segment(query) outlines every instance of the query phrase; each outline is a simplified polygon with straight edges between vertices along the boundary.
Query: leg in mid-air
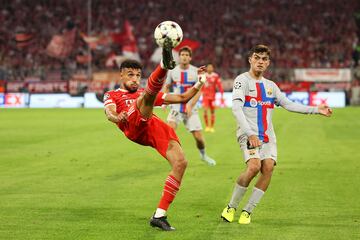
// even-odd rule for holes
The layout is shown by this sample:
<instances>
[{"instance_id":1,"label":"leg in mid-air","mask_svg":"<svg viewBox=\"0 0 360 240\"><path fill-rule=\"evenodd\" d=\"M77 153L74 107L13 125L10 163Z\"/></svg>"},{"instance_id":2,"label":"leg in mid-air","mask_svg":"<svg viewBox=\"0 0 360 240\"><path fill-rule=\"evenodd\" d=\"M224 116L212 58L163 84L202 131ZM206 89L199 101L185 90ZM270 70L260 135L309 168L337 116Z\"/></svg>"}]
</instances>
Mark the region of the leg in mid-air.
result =
<instances>
[{"instance_id":1,"label":"leg in mid-air","mask_svg":"<svg viewBox=\"0 0 360 240\"><path fill-rule=\"evenodd\" d=\"M167 69L173 69L175 66L175 62L172 55L172 44L171 39L167 38L164 43L162 54L162 61L160 65L152 73L148 79L144 94L137 99L137 106L140 112L143 117L148 118L152 115L154 106L154 102L158 93L162 88L164 83L167 72Z\"/></svg>"}]
</instances>

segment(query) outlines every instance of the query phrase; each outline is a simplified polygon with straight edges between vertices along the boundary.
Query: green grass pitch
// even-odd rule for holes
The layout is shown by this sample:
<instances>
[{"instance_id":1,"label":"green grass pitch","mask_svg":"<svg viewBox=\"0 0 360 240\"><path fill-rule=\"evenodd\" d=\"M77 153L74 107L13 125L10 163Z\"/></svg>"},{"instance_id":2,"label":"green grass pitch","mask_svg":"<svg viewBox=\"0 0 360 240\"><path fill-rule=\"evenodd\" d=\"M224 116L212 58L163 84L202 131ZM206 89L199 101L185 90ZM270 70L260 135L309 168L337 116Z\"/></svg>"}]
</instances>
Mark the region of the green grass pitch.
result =
<instances>
[{"instance_id":1,"label":"green grass pitch","mask_svg":"<svg viewBox=\"0 0 360 240\"><path fill-rule=\"evenodd\" d=\"M201 162L192 137L181 126L178 131L189 165L180 190L169 212L169 221L178 229L174 232L162 232L149 226L148 221L156 207L169 169L168 164L155 150L129 142L116 127L106 120L102 109L0 109L0 239L77 239L207 239L268 239L284 240L299 239L360 239L360 108L335 109L333 118L296 114L277 109L274 115L274 123L278 140L278 165L275 169L271 185L253 214L251 225L241 226L236 222L229 224L221 221L220 214L230 198L235 179L245 167L240 150L235 140L235 123L230 109L217 110L216 134L205 133L207 153L218 161L217 167L208 167ZM249 191L239 206L243 207L249 195ZM165 112L156 110L160 117L165 118Z\"/></svg>"}]
</instances>

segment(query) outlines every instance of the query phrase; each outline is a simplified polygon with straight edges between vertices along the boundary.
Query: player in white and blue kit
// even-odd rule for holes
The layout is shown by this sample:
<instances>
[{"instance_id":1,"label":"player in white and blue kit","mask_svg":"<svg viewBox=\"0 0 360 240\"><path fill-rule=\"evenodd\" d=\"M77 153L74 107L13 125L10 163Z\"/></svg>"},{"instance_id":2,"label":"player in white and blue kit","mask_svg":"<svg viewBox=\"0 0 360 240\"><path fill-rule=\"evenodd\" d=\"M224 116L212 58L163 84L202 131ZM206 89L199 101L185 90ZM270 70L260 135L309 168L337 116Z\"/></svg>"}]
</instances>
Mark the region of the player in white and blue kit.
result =
<instances>
[{"instance_id":1,"label":"player in white and blue kit","mask_svg":"<svg viewBox=\"0 0 360 240\"><path fill-rule=\"evenodd\" d=\"M256 45L250 52L249 58L250 70L240 75L235 79L233 87L233 107L232 109L238 125L237 134L237 140L243 152L247 168L238 178L233 191L232 197L228 205L223 211L221 217L226 221L233 222L235 212L251 181L259 174L259 176L252 193L240 216L239 224L250 224L250 214L258 203L269 185L271 178L273 169L276 164L277 158L277 153L276 138L271 118L275 105L280 106L290 111L307 114L320 114L326 116L331 116L332 110L327 106L323 104L315 107L307 106L292 102L283 94L275 83L263 77L263 75L270 63L270 51L268 47L264 45Z\"/></svg>"},{"instance_id":2,"label":"player in white and blue kit","mask_svg":"<svg viewBox=\"0 0 360 240\"><path fill-rule=\"evenodd\" d=\"M174 104L170 106L170 112L167 119L169 125L174 129L176 129L178 124L183 121L188 131L191 132L196 142L196 145L200 153L200 156L203 161L209 165L212 166L216 165L216 162L205 153L205 144L204 139L202 133L202 125L198 114L197 103L201 94L197 94L193 99L186 104ZM187 91L186 90L190 88L197 82L198 78L198 68L190 64L191 60L192 54L191 48L187 47L182 47L179 52L179 64L172 70L168 72L167 77L165 84L165 92L172 90L175 94L180 94Z\"/></svg>"}]
</instances>

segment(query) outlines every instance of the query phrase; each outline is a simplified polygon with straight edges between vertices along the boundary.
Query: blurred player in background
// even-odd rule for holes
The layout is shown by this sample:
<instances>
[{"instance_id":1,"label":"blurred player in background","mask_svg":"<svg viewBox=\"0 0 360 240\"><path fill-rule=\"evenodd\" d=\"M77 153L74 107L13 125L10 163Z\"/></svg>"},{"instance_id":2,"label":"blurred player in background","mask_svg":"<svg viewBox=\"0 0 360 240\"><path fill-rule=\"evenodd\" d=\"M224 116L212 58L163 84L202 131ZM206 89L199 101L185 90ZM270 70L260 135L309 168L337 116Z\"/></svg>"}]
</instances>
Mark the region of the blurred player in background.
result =
<instances>
[{"instance_id":1,"label":"blurred player in background","mask_svg":"<svg viewBox=\"0 0 360 240\"><path fill-rule=\"evenodd\" d=\"M139 62L132 60L126 60L121 64L120 69L121 79L123 83L123 88L107 92L104 97L105 112L109 121L115 123L128 139L141 145L154 147L169 162L172 168L166 180L161 199L155 212L150 221L150 225L166 231L170 231L175 229L167 222L166 212L169 206L173 201L178 190L187 165L187 162L175 131L159 118L153 114L153 110L154 106L161 106L162 104L185 103L196 95L206 80L205 74L205 68L199 68L200 78L194 85L185 92L181 94L166 94L159 92L163 85L168 70L176 67L172 57L172 46L170 39L166 41L163 50L163 59L160 64L150 76L147 81L147 85L145 89L138 89L141 77L141 71L142 67Z\"/></svg>"},{"instance_id":2,"label":"blurred player in background","mask_svg":"<svg viewBox=\"0 0 360 240\"><path fill-rule=\"evenodd\" d=\"M215 73L214 71L214 67L212 64L208 64L206 69L207 73L206 74L207 80L203 88L202 89L202 103L204 110L204 119L206 127L205 130L207 132L215 132L214 126L215 120L215 107L216 109L215 102L216 90L218 90L221 94L221 102L223 105L224 101L223 94L224 92L219 74ZM211 114L210 123L209 121L208 114L209 110Z\"/></svg>"},{"instance_id":3,"label":"blurred player in background","mask_svg":"<svg viewBox=\"0 0 360 240\"><path fill-rule=\"evenodd\" d=\"M263 196L269 185L274 167L277 161L277 150L276 139L272 122L272 114L274 109L274 105L281 106L289 111L307 114L319 114L330 117L333 111L327 106L323 104L316 106L307 106L292 102L283 94L275 83L263 77L263 75L270 63L270 49L264 45L257 45L251 49L248 60L250 64L250 70L240 75L235 79L233 87L233 106L232 110L238 124L237 135L237 139L241 149L242 149L247 168L238 178L233 191L231 199L227 206L223 211L221 217L226 221L233 222L235 212L249 185L256 175L260 174L248 202L243 209L239 219L239 224L249 224L251 220L250 215L255 207Z\"/></svg>"},{"instance_id":4,"label":"blurred player in background","mask_svg":"<svg viewBox=\"0 0 360 240\"><path fill-rule=\"evenodd\" d=\"M185 125L188 131L191 132L196 142L196 145L200 153L201 160L211 166L217 165L216 164L215 160L206 155L205 148L205 143L204 138L202 134L202 127L200 119L198 114L197 103L201 94L202 93L198 93L193 99L186 104L177 104L171 105L171 109L167 119L169 125L174 129L176 129L181 120ZM192 51L190 47L185 46L179 50L179 64L174 69L169 72L167 76L165 88L164 92L168 92L172 89L174 93L180 94L184 92L195 84L198 78L197 69L196 67L190 64L192 57Z\"/></svg>"}]
</instances>

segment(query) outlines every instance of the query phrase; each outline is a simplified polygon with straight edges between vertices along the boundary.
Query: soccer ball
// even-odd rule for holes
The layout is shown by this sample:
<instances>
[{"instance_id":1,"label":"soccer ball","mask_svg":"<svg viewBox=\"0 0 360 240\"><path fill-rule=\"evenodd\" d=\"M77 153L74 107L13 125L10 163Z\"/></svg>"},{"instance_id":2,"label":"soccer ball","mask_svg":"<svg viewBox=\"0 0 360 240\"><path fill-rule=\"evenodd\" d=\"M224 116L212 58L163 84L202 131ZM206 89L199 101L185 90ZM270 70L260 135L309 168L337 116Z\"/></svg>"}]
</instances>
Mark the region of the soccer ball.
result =
<instances>
[{"instance_id":1,"label":"soccer ball","mask_svg":"<svg viewBox=\"0 0 360 240\"><path fill-rule=\"evenodd\" d=\"M166 37L168 37L172 40L173 46L173 48L179 45L183 38L183 32L181 28L176 22L170 21L164 21L159 24L155 29L154 33L154 37L157 44L161 47L163 47L164 41Z\"/></svg>"}]
</instances>

